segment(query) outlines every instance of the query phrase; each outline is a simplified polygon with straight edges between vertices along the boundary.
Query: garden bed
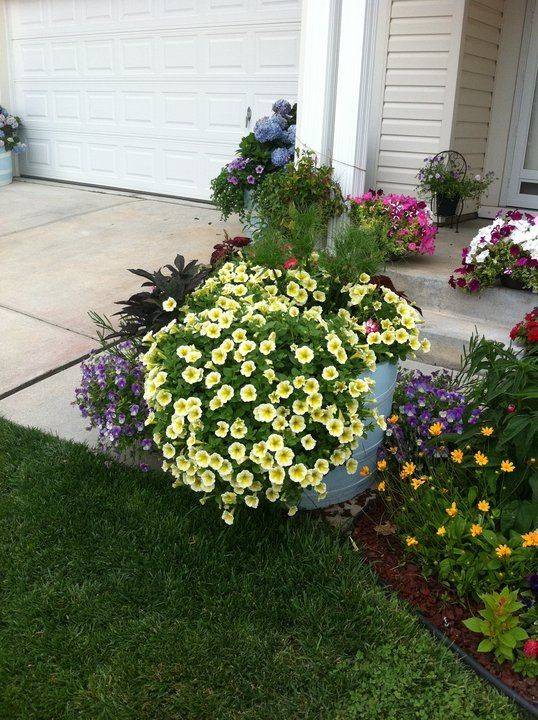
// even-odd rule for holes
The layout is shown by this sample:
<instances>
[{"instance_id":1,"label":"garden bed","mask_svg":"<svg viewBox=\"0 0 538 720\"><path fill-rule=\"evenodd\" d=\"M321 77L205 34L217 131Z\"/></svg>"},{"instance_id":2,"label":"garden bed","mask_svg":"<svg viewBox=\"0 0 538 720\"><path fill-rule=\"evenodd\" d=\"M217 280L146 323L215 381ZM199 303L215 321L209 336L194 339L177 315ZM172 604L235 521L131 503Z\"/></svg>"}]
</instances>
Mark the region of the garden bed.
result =
<instances>
[{"instance_id":1,"label":"garden bed","mask_svg":"<svg viewBox=\"0 0 538 720\"><path fill-rule=\"evenodd\" d=\"M463 605L457 595L443 586L433 577L425 578L418 566L407 559L402 546L386 517L383 506L378 503L369 507L368 511L358 516L352 538L360 545L369 564L373 565L380 578L387 583L403 598L419 611L422 616L440 630L453 642L478 661L485 670L501 680L506 686L531 703L536 703L538 699L537 686L535 679L524 677L512 670L506 661L500 667L489 654L476 652L477 636L463 625L463 620L471 615L476 615L480 605L472 600Z\"/></svg>"}]
</instances>

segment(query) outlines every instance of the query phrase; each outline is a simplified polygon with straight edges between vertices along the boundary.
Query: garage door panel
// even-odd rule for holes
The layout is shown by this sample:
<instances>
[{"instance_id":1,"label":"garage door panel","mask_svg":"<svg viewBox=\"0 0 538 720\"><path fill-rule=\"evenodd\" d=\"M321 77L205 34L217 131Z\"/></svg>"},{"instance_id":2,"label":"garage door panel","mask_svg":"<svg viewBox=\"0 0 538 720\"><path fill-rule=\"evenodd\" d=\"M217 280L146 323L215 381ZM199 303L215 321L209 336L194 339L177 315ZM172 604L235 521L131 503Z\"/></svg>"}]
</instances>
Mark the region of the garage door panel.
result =
<instances>
[{"instance_id":1,"label":"garage door panel","mask_svg":"<svg viewBox=\"0 0 538 720\"><path fill-rule=\"evenodd\" d=\"M15 110L24 117L26 137L33 148L20 162L24 174L208 199L211 179L233 154L245 129L246 111L250 106L254 118L269 113L275 97L297 98L300 4L293 0L67 0L8 0L8 10Z\"/></svg>"},{"instance_id":2,"label":"garage door panel","mask_svg":"<svg viewBox=\"0 0 538 720\"><path fill-rule=\"evenodd\" d=\"M285 22L298 19L300 15L300 0L10 0L10 21L12 29L12 37L16 38L71 34L74 26L84 25L85 32L90 33L104 31L121 32L133 28L167 30L172 23L199 29L206 28L215 28L220 25L230 27L249 26L255 21L266 22L270 21Z\"/></svg>"}]
</instances>

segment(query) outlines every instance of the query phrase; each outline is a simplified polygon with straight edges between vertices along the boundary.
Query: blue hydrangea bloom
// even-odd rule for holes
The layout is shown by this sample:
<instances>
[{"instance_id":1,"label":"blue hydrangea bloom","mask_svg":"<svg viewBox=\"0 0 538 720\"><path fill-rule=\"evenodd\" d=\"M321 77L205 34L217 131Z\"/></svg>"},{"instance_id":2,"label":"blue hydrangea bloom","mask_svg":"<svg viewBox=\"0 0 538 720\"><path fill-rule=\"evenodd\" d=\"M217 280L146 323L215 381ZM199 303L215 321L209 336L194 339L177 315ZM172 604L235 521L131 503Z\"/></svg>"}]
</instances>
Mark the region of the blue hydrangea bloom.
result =
<instances>
[{"instance_id":1,"label":"blue hydrangea bloom","mask_svg":"<svg viewBox=\"0 0 538 720\"><path fill-rule=\"evenodd\" d=\"M294 124L295 125L290 125L288 129L285 134L285 138L286 142L290 145L295 145L296 139L296 125Z\"/></svg>"},{"instance_id":2,"label":"blue hydrangea bloom","mask_svg":"<svg viewBox=\"0 0 538 720\"><path fill-rule=\"evenodd\" d=\"M263 117L256 122L253 132L256 139L260 142L268 142L278 140L282 137L283 131L278 121L276 121L275 117Z\"/></svg>"},{"instance_id":3,"label":"blue hydrangea bloom","mask_svg":"<svg viewBox=\"0 0 538 720\"><path fill-rule=\"evenodd\" d=\"M273 105L272 110L279 115L289 115L291 112L291 104L284 99L278 99Z\"/></svg>"},{"instance_id":4,"label":"blue hydrangea bloom","mask_svg":"<svg viewBox=\"0 0 538 720\"><path fill-rule=\"evenodd\" d=\"M290 161L293 156L293 152L288 148L281 147L273 150L271 154L271 161L275 167L281 167Z\"/></svg>"}]
</instances>

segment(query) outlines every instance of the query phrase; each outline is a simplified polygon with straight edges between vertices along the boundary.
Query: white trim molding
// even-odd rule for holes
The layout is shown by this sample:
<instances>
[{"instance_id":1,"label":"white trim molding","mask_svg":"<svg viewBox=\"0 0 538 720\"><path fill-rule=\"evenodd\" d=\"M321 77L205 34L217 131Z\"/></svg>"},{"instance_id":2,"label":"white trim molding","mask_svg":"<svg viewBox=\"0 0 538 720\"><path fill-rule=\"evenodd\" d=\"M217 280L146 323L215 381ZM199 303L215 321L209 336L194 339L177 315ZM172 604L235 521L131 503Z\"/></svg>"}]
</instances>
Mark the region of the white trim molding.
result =
<instances>
[{"instance_id":1,"label":"white trim molding","mask_svg":"<svg viewBox=\"0 0 538 720\"><path fill-rule=\"evenodd\" d=\"M344 194L358 194L364 190L369 120L377 17L379 6L379 0L303 0L299 91L298 144L300 149L310 148L318 155L320 162L333 165Z\"/></svg>"},{"instance_id":2,"label":"white trim molding","mask_svg":"<svg viewBox=\"0 0 538 720\"><path fill-rule=\"evenodd\" d=\"M8 106L10 103L10 84L9 67L8 46L7 17L7 8L5 0L0 0L0 105L4 105Z\"/></svg>"}]
</instances>

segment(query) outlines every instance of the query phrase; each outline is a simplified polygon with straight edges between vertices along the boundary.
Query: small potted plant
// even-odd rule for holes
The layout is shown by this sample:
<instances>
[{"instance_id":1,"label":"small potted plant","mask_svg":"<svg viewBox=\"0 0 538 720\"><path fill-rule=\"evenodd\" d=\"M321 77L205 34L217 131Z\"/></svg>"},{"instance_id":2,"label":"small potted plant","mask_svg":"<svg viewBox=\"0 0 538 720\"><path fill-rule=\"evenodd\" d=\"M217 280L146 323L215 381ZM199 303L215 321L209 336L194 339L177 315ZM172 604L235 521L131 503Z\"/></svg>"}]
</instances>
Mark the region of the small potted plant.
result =
<instances>
[{"instance_id":1,"label":"small potted plant","mask_svg":"<svg viewBox=\"0 0 538 720\"><path fill-rule=\"evenodd\" d=\"M269 175L281 169L294 158L296 119L296 105L292 105L282 98L274 103L272 115L258 119L252 131L241 140L237 153L237 157L223 167L220 173L211 183L212 194L211 199L222 214L223 219L227 219L232 213L237 213L243 222L247 220L247 216L251 216L259 189Z\"/></svg>"},{"instance_id":2,"label":"small potted plant","mask_svg":"<svg viewBox=\"0 0 538 720\"><path fill-rule=\"evenodd\" d=\"M349 215L352 222L358 224L368 224L374 221L378 221L384 224L386 228L388 250L390 257L397 259L407 255L423 254L432 255L435 250L435 238L438 231L433 221L431 212L425 201L409 196L393 194L384 194L382 190L371 190L360 196L349 198Z\"/></svg>"},{"instance_id":3,"label":"small potted plant","mask_svg":"<svg viewBox=\"0 0 538 720\"><path fill-rule=\"evenodd\" d=\"M13 175L12 153L16 154L25 150L27 146L21 140L17 131L20 127L21 123L20 118L11 114L4 108L0 105L0 186L11 184Z\"/></svg>"},{"instance_id":4,"label":"small potted plant","mask_svg":"<svg viewBox=\"0 0 538 720\"><path fill-rule=\"evenodd\" d=\"M256 210L259 227L270 227L278 231L285 232L291 230L295 220L296 213L303 213L314 207L323 227L327 226L330 220L343 214L346 208L339 184L333 177L333 168L325 165L318 165L316 156L310 150L299 155L297 162L287 164L280 173L273 173L263 184L256 196Z\"/></svg>"},{"instance_id":5,"label":"small potted plant","mask_svg":"<svg viewBox=\"0 0 538 720\"><path fill-rule=\"evenodd\" d=\"M466 164L462 156L460 164L456 165L446 159L455 155L454 150L431 157L425 157L424 165L419 171L417 176L418 180L417 190L422 193L435 199L437 215L444 217L454 217L457 213L458 205L468 199L473 199L477 202L494 179L493 173L487 173L483 176L478 174L472 177L468 176L466 172Z\"/></svg>"},{"instance_id":6,"label":"small potted plant","mask_svg":"<svg viewBox=\"0 0 538 720\"><path fill-rule=\"evenodd\" d=\"M475 293L498 282L513 289L538 291L538 218L529 214L514 210L499 214L490 225L481 229L468 246L462 250L462 266L456 269L449 281L450 285Z\"/></svg>"},{"instance_id":7,"label":"small potted plant","mask_svg":"<svg viewBox=\"0 0 538 720\"><path fill-rule=\"evenodd\" d=\"M524 348L524 353L528 354L536 351L538 344L538 307L535 307L533 310L525 315L524 319L515 325L510 332L510 339Z\"/></svg>"}]
</instances>

